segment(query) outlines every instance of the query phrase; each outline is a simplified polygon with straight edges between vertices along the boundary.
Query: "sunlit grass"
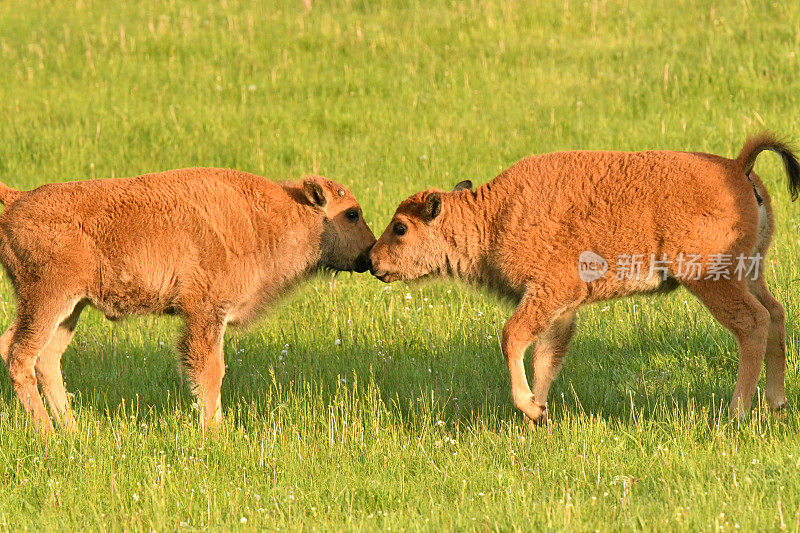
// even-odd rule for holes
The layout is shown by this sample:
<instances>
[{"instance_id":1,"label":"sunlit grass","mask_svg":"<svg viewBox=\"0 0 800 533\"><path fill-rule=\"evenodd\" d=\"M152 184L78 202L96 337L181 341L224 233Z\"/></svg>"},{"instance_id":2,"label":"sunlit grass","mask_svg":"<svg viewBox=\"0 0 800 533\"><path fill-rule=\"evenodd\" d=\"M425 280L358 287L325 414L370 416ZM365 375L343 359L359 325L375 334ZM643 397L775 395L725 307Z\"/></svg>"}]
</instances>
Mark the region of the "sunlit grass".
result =
<instances>
[{"instance_id":1,"label":"sunlit grass","mask_svg":"<svg viewBox=\"0 0 800 533\"><path fill-rule=\"evenodd\" d=\"M599 530L795 530L800 519L800 419L793 409L781 421L760 410L742 425L728 421L726 410L735 379L737 356L733 339L684 290L663 298L637 298L591 306L579 313L579 332L549 401L554 425L536 432L525 431L511 401L497 336L512 309L483 293L447 282L386 286L364 275L343 274L306 283L250 328L231 331L225 340L224 427L218 434L203 434L172 350L179 322L150 316L112 324L93 311L86 312L62 365L78 419L79 432L42 440L27 424L3 371L0 381L0 529L160 529L190 528ZM800 8L789 2L675 2L666 10L647 2L479 2L315 3L308 14L300 2L121 3L84 1L0 3L0 117L0 181L26 189L51 181L130 175L194 165L234 167L280 180L315 171L349 184L377 234L402 198L429 186L448 188L465 177L481 184L524 155L566 149L686 149L735 156L748 133L767 126L799 141L800 77ZM768 283L786 307L789 346L788 393L791 405L798 399L799 214L788 200L782 168L773 156L762 156L757 168L775 196L777 223L774 247L766 262ZM0 323L9 324L14 307L7 280L2 281Z\"/></svg>"}]
</instances>

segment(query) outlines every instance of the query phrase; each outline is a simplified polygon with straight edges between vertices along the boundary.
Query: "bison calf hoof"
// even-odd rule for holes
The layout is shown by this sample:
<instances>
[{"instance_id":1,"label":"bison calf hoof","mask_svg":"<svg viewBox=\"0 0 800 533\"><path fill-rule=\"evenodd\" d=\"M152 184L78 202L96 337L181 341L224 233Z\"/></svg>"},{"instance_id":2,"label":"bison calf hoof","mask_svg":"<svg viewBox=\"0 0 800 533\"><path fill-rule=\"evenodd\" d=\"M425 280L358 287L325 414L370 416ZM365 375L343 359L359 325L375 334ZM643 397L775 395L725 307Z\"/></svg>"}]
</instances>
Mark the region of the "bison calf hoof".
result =
<instances>
[{"instance_id":1,"label":"bison calf hoof","mask_svg":"<svg viewBox=\"0 0 800 533\"><path fill-rule=\"evenodd\" d=\"M539 416L535 418L525 414L525 422L528 429L533 430L550 425L550 420L548 411L546 406L540 406L536 405L539 411Z\"/></svg>"},{"instance_id":2,"label":"bison calf hoof","mask_svg":"<svg viewBox=\"0 0 800 533\"><path fill-rule=\"evenodd\" d=\"M771 408L773 415L780 421L785 421L788 416L788 404L785 399L780 402L775 406Z\"/></svg>"},{"instance_id":3,"label":"bison calf hoof","mask_svg":"<svg viewBox=\"0 0 800 533\"><path fill-rule=\"evenodd\" d=\"M771 407L772 411L777 412L775 413L785 412L788 408L788 403L787 401L784 397L783 399L775 402L768 402L775 405Z\"/></svg>"},{"instance_id":4,"label":"bison calf hoof","mask_svg":"<svg viewBox=\"0 0 800 533\"><path fill-rule=\"evenodd\" d=\"M54 426L50 418L45 416L40 418L35 418L34 422L34 426L40 434L48 436L54 434Z\"/></svg>"}]
</instances>

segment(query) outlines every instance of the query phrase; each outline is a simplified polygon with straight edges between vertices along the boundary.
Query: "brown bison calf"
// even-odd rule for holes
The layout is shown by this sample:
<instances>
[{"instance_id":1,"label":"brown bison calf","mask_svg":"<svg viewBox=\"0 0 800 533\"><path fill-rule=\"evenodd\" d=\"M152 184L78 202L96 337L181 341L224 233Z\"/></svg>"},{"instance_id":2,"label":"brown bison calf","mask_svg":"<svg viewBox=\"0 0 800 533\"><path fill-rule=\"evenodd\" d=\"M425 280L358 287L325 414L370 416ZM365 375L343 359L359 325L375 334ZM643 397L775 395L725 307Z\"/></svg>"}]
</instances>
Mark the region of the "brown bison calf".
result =
<instances>
[{"instance_id":1,"label":"brown bison calf","mask_svg":"<svg viewBox=\"0 0 800 533\"><path fill-rule=\"evenodd\" d=\"M776 151L783 159L793 200L800 189L800 166L788 147L767 133L748 140L735 161L710 154L658 151L633 153L575 151L527 157L473 192L470 182L462 182L450 193L433 190L417 193L400 204L391 222L370 253L373 274L384 281L411 280L430 275L448 275L487 287L519 305L503 329L502 346L510 375L513 403L533 423L547 422L547 392L559 370L575 328L576 309L584 304L637 293L665 291L682 284L702 301L717 320L735 335L739 349L739 370L730 410L736 415L748 412L763 360L766 364L766 397L772 409L784 408L785 344L784 310L767 288L759 262L769 247L773 229L772 202L761 180L752 170L757 155L764 150ZM523 363L524 352L536 340L532 361L534 376L533 390L529 387Z\"/></svg>"},{"instance_id":2,"label":"brown bison calf","mask_svg":"<svg viewBox=\"0 0 800 533\"><path fill-rule=\"evenodd\" d=\"M223 336L226 325L246 322L266 303L318 269L366 271L368 252L376 239L363 220L358 202L343 186L321 177L309 177L300 182L273 183L262 177L230 170L196 168L150 174L128 179L109 179L44 185L30 192L15 191L0 183L0 199L6 206L0 217L0 259L19 299L15 320L0 339L0 351L21 404L42 430L53 428L36 387L39 383L56 421L70 427L74 422L61 374L60 359L73 334L82 309L90 303L111 319L146 313L178 314L185 320L185 331L178 345L182 360L193 384L206 427L221 422L220 387L224 373Z\"/></svg>"}]
</instances>

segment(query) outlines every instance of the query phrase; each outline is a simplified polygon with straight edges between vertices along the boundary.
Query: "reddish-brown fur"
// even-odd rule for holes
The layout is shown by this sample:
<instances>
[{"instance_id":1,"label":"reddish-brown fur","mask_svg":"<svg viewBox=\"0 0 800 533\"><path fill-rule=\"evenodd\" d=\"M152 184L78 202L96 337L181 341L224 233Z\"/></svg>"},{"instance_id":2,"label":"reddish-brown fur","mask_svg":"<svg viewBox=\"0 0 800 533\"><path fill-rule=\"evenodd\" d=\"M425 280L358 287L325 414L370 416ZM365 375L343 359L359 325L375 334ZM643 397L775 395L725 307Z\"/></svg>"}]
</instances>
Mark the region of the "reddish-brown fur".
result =
<instances>
[{"instance_id":1,"label":"reddish-brown fur","mask_svg":"<svg viewBox=\"0 0 800 533\"><path fill-rule=\"evenodd\" d=\"M501 343L510 374L513 402L532 423L546 421L547 391L560 368L574 330L576 309L584 304L636 293L666 291L684 283L737 338L740 357L739 375L730 408L737 414L748 411L763 359L766 363L768 405L776 409L784 407L785 339L783 308L769 291L761 273L753 281L731 276L734 265L726 271L732 279L676 279L675 273L636 279L619 279L615 259L625 254L676 260L680 254L701 254L702 276L707 275L714 254L766 255L773 229L772 202L761 180L751 171L757 154L764 149L779 152L786 166L793 198L800 184L800 168L790 150L768 133L748 140L738 159L732 160L710 154L658 151L633 153L613 152L565 152L525 158L473 192L469 183L461 184L451 193L433 190L417 193L400 204L390 224L371 251L372 273L386 282L440 274L456 277L487 287L519 304L504 328ZM608 271L596 281L584 282L579 275L579 255L588 250L608 260ZM532 361L535 381L530 389L523 364L524 352L536 340Z\"/></svg>"},{"instance_id":2,"label":"reddish-brown fur","mask_svg":"<svg viewBox=\"0 0 800 533\"><path fill-rule=\"evenodd\" d=\"M185 331L178 345L182 360L194 385L207 427L221 422L220 387L224 373L223 335L226 325L247 322L264 305L319 268L366 271L367 253L376 240L363 220L357 200L341 185L316 175L299 182L274 183L258 176L231 170L196 168L144 175L139 177L48 184L26 193L0 185L0 200L7 206L0 216L0 258L18 297L16 318L0 340L0 351L18 397L39 428L49 430L52 426L36 387L39 383L56 421L71 427L73 420L61 374L60 357L70 340L82 309L90 303L111 319L145 313L179 314L185 321Z\"/></svg>"}]
</instances>

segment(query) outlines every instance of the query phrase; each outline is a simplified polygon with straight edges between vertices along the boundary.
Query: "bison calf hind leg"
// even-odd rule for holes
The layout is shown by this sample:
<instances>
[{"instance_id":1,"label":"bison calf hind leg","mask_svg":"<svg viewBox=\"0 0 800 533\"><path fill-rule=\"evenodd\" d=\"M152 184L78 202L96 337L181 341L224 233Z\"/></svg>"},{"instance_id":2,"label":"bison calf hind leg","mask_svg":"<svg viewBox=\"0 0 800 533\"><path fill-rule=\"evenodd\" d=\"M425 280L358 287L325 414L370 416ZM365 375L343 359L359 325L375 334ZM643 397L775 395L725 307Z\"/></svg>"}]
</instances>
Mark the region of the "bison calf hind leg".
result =
<instances>
[{"instance_id":1,"label":"bison calf hind leg","mask_svg":"<svg viewBox=\"0 0 800 533\"><path fill-rule=\"evenodd\" d=\"M223 341L225 322L216 315L210 313L205 315L186 315L185 320L185 331L179 343L178 347L184 367L193 383L193 392L197 399L197 403L205 427L217 427L222 421L222 413L220 397L220 390L225 371Z\"/></svg>"},{"instance_id":2,"label":"bison calf hind leg","mask_svg":"<svg viewBox=\"0 0 800 533\"><path fill-rule=\"evenodd\" d=\"M686 285L700 299L716 319L732 333L736 339L739 353L739 364L736 385L730 406L731 416L746 416L750 410L752 398L756 390L761 367L767 350L767 344L771 321L770 313L748 289L746 281L724 280L708 280L698 281Z\"/></svg>"},{"instance_id":3,"label":"bison calf hind leg","mask_svg":"<svg viewBox=\"0 0 800 533\"><path fill-rule=\"evenodd\" d=\"M774 410L781 410L786 406L785 383L786 355L785 309L770 292L763 277L761 275L757 280L751 283L750 290L770 314L770 324L765 357L766 381L766 397L768 405Z\"/></svg>"}]
</instances>

